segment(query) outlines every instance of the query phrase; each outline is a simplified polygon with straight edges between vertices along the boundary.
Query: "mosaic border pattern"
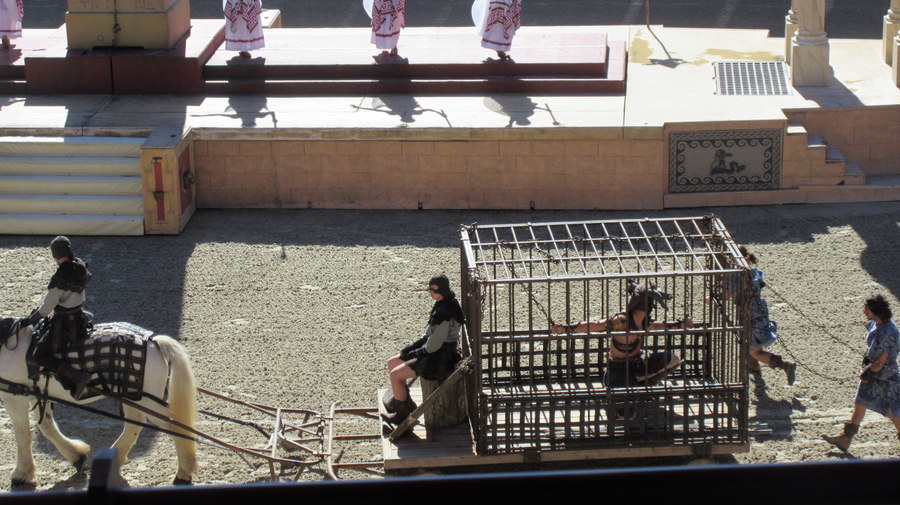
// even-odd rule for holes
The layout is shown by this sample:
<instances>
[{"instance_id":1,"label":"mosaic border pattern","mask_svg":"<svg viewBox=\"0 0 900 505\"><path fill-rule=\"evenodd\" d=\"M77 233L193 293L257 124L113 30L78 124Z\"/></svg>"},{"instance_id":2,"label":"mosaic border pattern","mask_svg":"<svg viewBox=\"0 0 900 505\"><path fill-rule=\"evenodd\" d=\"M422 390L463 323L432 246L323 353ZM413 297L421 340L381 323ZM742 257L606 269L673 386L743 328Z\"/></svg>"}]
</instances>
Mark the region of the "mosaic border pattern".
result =
<instances>
[{"instance_id":1,"label":"mosaic border pattern","mask_svg":"<svg viewBox=\"0 0 900 505\"><path fill-rule=\"evenodd\" d=\"M783 131L779 129L760 129L756 130L728 130L676 132L669 135L669 193L675 193L764 190L779 189L783 154ZM753 152L759 161L748 166L733 158L730 151L736 149ZM713 155L703 158L711 160L706 167L698 167L696 160L696 151L714 151Z\"/></svg>"}]
</instances>

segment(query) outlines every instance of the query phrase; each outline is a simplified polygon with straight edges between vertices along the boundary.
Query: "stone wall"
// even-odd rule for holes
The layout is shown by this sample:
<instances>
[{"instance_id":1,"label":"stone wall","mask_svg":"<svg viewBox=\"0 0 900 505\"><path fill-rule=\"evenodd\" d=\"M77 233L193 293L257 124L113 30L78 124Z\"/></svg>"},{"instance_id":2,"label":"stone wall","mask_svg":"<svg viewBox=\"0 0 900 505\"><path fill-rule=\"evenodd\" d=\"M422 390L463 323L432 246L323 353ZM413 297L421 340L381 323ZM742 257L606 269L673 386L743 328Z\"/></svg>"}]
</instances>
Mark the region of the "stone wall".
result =
<instances>
[{"instance_id":1,"label":"stone wall","mask_svg":"<svg viewBox=\"0 0 900 505\"><path fill-rule=\"evenodd\" d=\"M463 140L445 141L369 140L196 140L194 144L199 208L280 208L415 209L662 209L666 180L663 140L586 139L582 140Z\"/></svg>"}]
</instances>

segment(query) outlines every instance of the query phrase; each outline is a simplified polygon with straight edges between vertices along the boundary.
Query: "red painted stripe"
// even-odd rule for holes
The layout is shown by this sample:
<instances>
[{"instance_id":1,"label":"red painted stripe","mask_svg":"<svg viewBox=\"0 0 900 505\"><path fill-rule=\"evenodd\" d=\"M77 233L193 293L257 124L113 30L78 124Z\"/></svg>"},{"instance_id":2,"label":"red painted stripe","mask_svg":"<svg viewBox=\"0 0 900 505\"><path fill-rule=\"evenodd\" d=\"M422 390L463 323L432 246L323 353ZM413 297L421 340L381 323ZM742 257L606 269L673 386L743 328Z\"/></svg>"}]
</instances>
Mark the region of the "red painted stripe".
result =
<instances>
[{"instance_id":1,"label":"red painted stripe","mask_svg":"<svg viewBox=\"0 0 900 505\"><path fill-rule=\"evenodd\" d=\"M155 187L156 191L163 192L163 177L161 160L155 160L153 163L155 183ZM161 199L156 202L157 208L157 217L159 221L166 221L165 201Z\"/></svg>"},{"instance_id":2,"label":"red painted stripe","mask_svg":"<svg viewBox=\"0 0 900 505\"><path fill-rule=\"evenodd\" d=\"M263 38L265 37L261 36L256 38L250 39L240 39L230 38L226 37L225 41L230 42L236 42L241 43L254 42L259 41L265 39Z\"/></svg>"}]
</instances>

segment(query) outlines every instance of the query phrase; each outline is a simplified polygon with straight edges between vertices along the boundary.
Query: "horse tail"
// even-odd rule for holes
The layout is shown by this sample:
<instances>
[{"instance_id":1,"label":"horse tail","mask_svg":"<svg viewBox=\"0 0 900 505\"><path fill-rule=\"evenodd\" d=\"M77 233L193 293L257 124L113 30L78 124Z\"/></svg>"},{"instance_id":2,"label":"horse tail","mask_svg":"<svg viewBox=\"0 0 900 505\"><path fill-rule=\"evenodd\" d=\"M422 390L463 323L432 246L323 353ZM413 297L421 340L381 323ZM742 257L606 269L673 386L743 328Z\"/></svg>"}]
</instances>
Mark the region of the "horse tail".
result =
<instances>
[{"instance_id":1,"label":"horse tail","mask_svg":"<svg viewBox=\"0 0 900 505\"><path fill-rule=\"evenodd\" d=\"M169 388L169 414L172 419L190 428L194 428L196 424L197 410L197 404L195 380L190 358L185 348L182 344L170 337L162 335L153 337L153 342L157 345L165 359L170 363L171 373ZM175 436L175 445L185 451L179 450L179 467L186 470L188 474L193 473L196 467L196 441ZM195 434L176 426L172 426L172 430L194 438Z\"/></svg>"}]
</instances>

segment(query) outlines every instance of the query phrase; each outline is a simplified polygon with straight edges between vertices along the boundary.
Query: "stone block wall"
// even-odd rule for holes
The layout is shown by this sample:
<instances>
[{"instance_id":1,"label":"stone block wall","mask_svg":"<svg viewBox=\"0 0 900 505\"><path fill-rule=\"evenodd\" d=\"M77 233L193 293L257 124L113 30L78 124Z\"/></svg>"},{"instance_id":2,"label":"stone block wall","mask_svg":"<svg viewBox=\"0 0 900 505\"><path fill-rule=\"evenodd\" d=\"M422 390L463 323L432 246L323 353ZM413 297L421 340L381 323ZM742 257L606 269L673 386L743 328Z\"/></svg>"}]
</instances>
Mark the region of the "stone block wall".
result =
<instances>
[{"instance_id":1,"label":"stone block wall","mask_svg":"<svg viewBox=\"0 0 900 505\"><path fill-rule=\"evenodd\" d=\"M194 140L199 208L477 209L662 209L666 180L663 140L588 139L568 140Z\"/></svg>"}]
</instances>

